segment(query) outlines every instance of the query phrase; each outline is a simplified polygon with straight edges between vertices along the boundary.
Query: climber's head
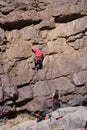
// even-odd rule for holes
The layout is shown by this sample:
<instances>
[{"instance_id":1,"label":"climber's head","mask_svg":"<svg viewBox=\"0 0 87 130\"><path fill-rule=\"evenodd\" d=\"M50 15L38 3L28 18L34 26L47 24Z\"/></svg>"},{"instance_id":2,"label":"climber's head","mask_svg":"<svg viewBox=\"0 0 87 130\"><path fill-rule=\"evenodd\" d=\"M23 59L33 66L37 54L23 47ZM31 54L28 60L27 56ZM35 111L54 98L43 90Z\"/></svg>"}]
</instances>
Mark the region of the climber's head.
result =
<instances>
[{"instance_id":1,"label":"climber's head","mask_svg":"<svg viewBox=\"0 0 87 130\"><path fill-rule=\"evenodd\" d=\"M39 50L42 50L42 45L39 45Z\"/></svg>"},{"instance_id":2,"label":"climber's head","mask_svg":"<svg viewBox=\"0 0 87 130\"><path fill-rule=\"evenodd\" d=\"M55 91L57 94L59 92L57 88Z\"/></svg>"}]
</instances>

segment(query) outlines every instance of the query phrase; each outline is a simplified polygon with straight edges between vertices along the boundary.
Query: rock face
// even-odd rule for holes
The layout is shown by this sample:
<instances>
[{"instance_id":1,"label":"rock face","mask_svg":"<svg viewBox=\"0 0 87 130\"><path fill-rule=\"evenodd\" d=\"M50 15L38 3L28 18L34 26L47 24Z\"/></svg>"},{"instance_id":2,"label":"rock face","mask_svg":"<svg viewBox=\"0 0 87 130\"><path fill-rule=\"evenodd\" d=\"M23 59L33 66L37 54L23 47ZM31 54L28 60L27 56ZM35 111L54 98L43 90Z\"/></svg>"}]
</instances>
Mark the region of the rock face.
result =
<instances>
[{"instance_id":1,"label":"rock face","mask_svg":"<svg viewBox=\"0 0 87 130\"><path fill-rule=\"evenodd\" d=\"M2 0L0 2L0 117L1 117L16 111L26 110L30 112L36 113L39 111L47 111L51 109L52 103L52 94L55 89L59 89L61 96L61 107L70 106L76 105L79 101L87 100L87 40L87 0L65 0L63 1L57 0ZM43 69L36 71L32 70L31 65L32 57L33 59L31 48L31 43L34 47L40 44L44 45L43 46L44 58L43 65Z\"/></svg>"}]
</instances>

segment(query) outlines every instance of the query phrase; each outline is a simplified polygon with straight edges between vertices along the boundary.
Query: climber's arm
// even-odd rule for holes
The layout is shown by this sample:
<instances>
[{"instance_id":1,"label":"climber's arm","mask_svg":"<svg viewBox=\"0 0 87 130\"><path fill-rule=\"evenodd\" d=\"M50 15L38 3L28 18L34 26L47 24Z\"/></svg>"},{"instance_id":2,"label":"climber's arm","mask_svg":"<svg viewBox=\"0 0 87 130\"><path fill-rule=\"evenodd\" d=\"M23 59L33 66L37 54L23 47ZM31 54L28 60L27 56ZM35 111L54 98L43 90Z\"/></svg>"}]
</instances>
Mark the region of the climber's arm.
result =
<instances>
[{"instance_id":1,"label":"climber's arm","mask_svg":"<svg viewBox=\"0 0 87 130\"><path fill-rule=\"evenodd\" d=\"M35 54L35 49L33 47L31 43L30 46L30 47L33 53L34 52Z\"/></svg>"}]
</instances>

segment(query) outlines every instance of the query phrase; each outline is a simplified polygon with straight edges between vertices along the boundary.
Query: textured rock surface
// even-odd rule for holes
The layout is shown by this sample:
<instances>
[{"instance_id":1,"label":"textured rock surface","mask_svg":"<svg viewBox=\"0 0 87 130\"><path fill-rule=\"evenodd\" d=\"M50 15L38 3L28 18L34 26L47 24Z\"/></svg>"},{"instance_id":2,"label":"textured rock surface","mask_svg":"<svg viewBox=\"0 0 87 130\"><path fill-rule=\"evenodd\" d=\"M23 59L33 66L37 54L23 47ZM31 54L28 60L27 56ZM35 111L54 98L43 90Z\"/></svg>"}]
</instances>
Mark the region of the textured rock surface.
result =
<instances>
[{"instance_id":1,"label":"textured rock surface","mask_svg":"<svg viewBox=\"0 0 87 130\"><path fill-rule=\"evenodd\" d=\"M60 91L61 97L61 107L77 105L79 101L87 100L87 0L66 0L62 1L58 0L13 0L1 0L0 3L0 116L2 119L2 116L8 114L12 112L24 110L35 113L38 111L47 111L51 108L52 104L52 93L57 87ZM31 49L31 43L34 47L40 44L44 45L43 46L44 57L43 66L42 70L35 71L31 69L31 62L33 57Z\"/></svg>"},{"instance_id":2,"label":"textured rock surface","mask_svg":"<svg viewBox=\"0 0 87 130\"><path fill-rule=\"evenodd\" d=\"M32 121L27 121L23 123L17 125L8 129L9 130L25 130L29 129L34 130L84 130L85 124L86 126L87 114L87 108L83 107L65 107L67 108L62 108L55 111L56 112L50 113L52 114L50 119L41 121L42 122L37 122L36 120ZM61 116L63 117L58 120L55 119L59 117ZM82 114L79 114L80 113Z\"/></svg>"}]
</instances>

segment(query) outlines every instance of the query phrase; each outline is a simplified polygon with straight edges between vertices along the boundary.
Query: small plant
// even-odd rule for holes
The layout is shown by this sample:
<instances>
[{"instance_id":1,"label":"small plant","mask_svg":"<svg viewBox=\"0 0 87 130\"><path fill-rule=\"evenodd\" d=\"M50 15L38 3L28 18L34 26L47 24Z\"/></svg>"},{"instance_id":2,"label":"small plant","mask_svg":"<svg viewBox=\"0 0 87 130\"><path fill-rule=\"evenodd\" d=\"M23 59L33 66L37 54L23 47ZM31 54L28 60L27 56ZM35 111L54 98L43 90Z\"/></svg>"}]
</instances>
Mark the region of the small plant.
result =
<instances>
[{"instance_id":1,"label":"small plant","mask_svg":"<svg viewBox=\"0 0 87 130\"><path fill-rule=\"evenodd\" d=\"M53 130L53 129L58 127L57 123L56 122L52 122L54 123L50 124L50 129L48 130Z\"/></svg>"},{"instance_id":2,"label":"small plant","mask_svg":"<svg viewBox=\"0 0 87 130\"><path fill-rule=\"evenodd\" d=\"M34 120L36 118L34 116L25 112L26 113L21 113L17 116L22 119Z\"/></svg>"}]
</instances>

